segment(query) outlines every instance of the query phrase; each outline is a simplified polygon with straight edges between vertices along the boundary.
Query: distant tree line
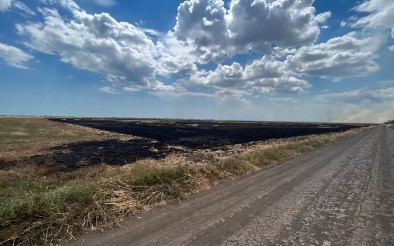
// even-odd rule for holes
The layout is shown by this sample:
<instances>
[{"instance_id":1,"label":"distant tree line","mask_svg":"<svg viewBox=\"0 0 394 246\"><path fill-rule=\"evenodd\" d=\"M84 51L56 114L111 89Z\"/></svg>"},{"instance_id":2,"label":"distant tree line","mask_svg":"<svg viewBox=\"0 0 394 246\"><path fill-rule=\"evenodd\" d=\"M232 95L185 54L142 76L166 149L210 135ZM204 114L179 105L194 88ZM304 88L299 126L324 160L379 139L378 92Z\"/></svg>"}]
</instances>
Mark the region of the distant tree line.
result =
<instances>
[{"instance_id":1,"label":"distant tree line","mask_svg":"<svg viewBox=\"0 0 394 246\"><path fill-rule=\"evenodd\" d=\"M385 124L394 124L394 120L390 120L390 121L385 122Z\"/></svg>"}]
</instances>

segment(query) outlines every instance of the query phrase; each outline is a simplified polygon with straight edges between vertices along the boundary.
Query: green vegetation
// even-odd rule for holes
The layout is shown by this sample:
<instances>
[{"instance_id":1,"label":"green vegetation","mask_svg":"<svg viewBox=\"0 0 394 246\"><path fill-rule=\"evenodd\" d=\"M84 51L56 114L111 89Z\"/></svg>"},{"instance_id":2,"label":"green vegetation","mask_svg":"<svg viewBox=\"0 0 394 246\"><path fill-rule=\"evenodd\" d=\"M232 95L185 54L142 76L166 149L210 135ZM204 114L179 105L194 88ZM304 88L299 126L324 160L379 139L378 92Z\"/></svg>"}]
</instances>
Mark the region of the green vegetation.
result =
<instances>
[{"instance_id":1,"label":"green vegetation","mask_svg":"<svg viewBox=\"0 0 394 246\"><path fill-rule=\"evenodd\" d=\"M0 170L0 245L45 245L56 244L63 240L71 239L82 230L98 230L119 224L124 218L157 205L161 205L185 198L190 194L210 187L224 180L233 179L302 154L360 131L359 129L341 133L319 135L267 142L258 146L254 150L246 151L240 155L221 159L212 163L197 163L191 164L166 158L161 160L143 160L129 165L114 167L103 164L98 166L81 168L75 171L66 171L50 165L45 166L21 165L11 168ZM16 141L37 143L35 139L45 140L46 136L41 136L38 130L31 129L30 138L16 138ZM13 142L14 140L6 137L7 128L14 128L10 132L15 131L15 122L7 126L1 125L1 147L4 152L3 141ZM48 130L47 141L58 140L58 131L52 132ZM76 130L69 132L65 141L71 141Z\"/></svg>"}]
</instances>

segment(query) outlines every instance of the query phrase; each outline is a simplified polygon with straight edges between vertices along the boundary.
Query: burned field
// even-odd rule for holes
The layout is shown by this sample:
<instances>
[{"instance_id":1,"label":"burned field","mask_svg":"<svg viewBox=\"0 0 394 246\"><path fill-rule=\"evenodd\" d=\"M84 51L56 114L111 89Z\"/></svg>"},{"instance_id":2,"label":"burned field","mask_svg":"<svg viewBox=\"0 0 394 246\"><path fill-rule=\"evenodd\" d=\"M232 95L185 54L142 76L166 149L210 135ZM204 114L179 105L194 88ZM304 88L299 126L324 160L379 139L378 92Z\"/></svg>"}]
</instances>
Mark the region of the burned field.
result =
<instances>
[{"instance_id":1,"label":"burned field","mask_svg":"<svg viewBox=\"0 0 394 246\"><path fill-rule=\"evenodd\" d=\"M39 164L44 164L50 160L66 168L76 168L82 166L88 166L103 163L110 165L125 165L145 158L158 159L163 158L171 154L186 156L189 160L209 161L213 158L209 151L221 151L221 155L226 155L226 151L230 150L232 145L246 145L252 142L274 139L294 137L334 132L340 132L362 126L355 124L285 123L259 122L239 122L221 121L153 120L118 119L61 118L52 118L51 121L67 123L132 137L131 138L88 141L59 145L52 148L53 152L49 155L38 155L30 157L30 161Z\"/></svg>"},{"instance_id":2,"label":"burned field","mask_svg":"<svg viewBox=\"0 0 394 246\"><path fill-rule=\"evenodd\" d=\"M252 147L256 142L325 133L341 132L362 126L358 124L332 124L310 123L246 122L225 121L173 120L120 119L65 118L51 118L41 127L57 125L52 131L53 143L44 144L48 139L35 139L36 143L27 144L27 149L36 146L35 150L29 154L17 155L21 150L15 151L18 158L0 158L0 168L6 168L21 164L52 166L56 166L64 170L73 170L85 167L103 164L117 166L125 165L146 159L161 159L171 156L186 158L189 162L197 162L210 163L222 157L234 156ZM72 138L67 141L60 135L56 138L56 133L62 126L70 128L69 131L74 132ZM27 142L31 140L27 139L22 142Z\"/></svg>"},{"instance_id":3,"label":"burned field","mask_svg":"<svg viewBox=\"0 0 394 246\"><path fill-rule=\"evenodd\" d=\"M70 118L68 119L51 119L51 120L65 123L69 123L107 131L130 135L151 139L164 144L178 145L193 149L200 149L215 148L230 144L240 144L255 141L301 136L333 132L339 132L362 126L358 124L339 124L299 123L291 123L285 122L281 123L273 122L246 122L218 121L156 120L120 120L98 119L84 119Z\"/></svg>"},{"instance_id":4,"label":"burned field","mask_svg":"<svg viewBox=\"0 0 394 246\"><path fill-rule=\"evenodd\" d=\"M188 195L207 189L223 181L236 178L282 162L365 130L365 128L355 129L363 125L245 122L190 121L131 119L56 118L52 119L20 117L0 117L0 205L0 245L53 245L72 238L81 231L106 228L118 225L123 219L155 206L185 199Z\"/></svg>"}]
</instances>

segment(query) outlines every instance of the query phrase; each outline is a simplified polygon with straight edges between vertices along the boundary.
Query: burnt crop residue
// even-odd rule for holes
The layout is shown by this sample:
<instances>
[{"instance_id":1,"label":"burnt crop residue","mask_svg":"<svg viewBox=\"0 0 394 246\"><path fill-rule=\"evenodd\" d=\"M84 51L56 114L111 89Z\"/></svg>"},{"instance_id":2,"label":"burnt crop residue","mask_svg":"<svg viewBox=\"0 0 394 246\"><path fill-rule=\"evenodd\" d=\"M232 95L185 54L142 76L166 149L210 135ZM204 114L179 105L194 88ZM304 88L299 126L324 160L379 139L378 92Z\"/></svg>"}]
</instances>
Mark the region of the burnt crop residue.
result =
<instances>
[{"instance_id":1,"label":"burnt crop residue","mask_svg":"<svg viewBox=\"0 0 394 246\"><path fill-rule=\"evenodd\" d=\"M215 148L230 144L239 144L270 139L284 138L324 133L345 131L360 126L356 124L330 124L308 123L282 123L250 122L239 122L199 121L181 121L161 120L146 122L142 121L97 119L77 119L69 118L67 119L50 119L56 121L70 123L93 128L103 130L147 138L166 144L180 145L187 148L196 149L204 149Z\"/></svg>"},{"instance_id":2,"label":"burnt crop residue","mask_svg":"<svg viewBox=\"0 0 394 246\"><path fill-rule=\"evenodd\" d=\"M112 132L137 137L129 139L115 139L77 142L57 145L49 149L46 153L34 155L17 161L37 165L55 165L67 170L73 170L83 167L102 164L111 165L123 165L132 163L139 160L164 158L170 154L180 154L186 156L190 159L201 159L198 151L217 150L227 150L228 146L236 144L245 144L255 141L259 141L334 132L339 132L362 126L355 124L331 124L309 123L283 123L261 122L201 121L173 120L136 120L69 118L64 119L54 118L49 120L87 127L103 131ZM12 163L2 163L2 169L16 164Z\"/></svg>"}]
</instances>

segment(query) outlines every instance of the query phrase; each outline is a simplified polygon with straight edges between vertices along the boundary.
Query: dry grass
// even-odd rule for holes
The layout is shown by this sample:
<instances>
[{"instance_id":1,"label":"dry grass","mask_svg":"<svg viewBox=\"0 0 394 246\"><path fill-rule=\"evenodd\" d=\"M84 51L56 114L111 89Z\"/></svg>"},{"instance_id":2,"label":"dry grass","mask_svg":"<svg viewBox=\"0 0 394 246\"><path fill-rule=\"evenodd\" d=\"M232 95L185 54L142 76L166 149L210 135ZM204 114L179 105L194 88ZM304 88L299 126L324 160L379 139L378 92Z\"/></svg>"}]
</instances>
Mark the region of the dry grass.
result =
<instances>
[{"instance_id":1,"label":"dry grass","mask_svg":"<svg viewBox=\"0 0 394 246\"><path fill-rule=\"evenodd\" d=\"M358 129L345 132L255 143L242 151L233 151L233 156L223 157L223 153L211 163L193 162L182 156L169 156L161 160L142 160L129 165L114 167L103 164L98 166L88 167L71 172L66 172L54 166L25 166L21 165L7 170L0 170L0 239L0 245L50 245L69 239L82 230L98 230L117 225L124 219L140 211L147 210L151 207L164 204L185 198L190 194L206 189L224 180L234 179L243 175L280 162L286 159L291 158L357 133L362 129ZM46 131L48 135L48 142L59 141L56 129L61 126L37 119L37 124L51 124ZM70 132L66 130L60 133L65 138L61 141L73 141L77 140L70 133L84 130L72 128ZM13 136L21 137L21 142L26 143L27 136L19 133ZM26 131L11 123L14 130L9 132ZM30 143L39 143L40 141L30 136ZM0 132L1 140L6 139L4 132ZM89 134L85 132L78 135L79 142L81 134ZM2 143L0 148L4 152L4 147ZM42 136L38 132L37 139ZM30 151L36 150L34 146Z\"/></svg>"},{"instance_id":2,"label":"dry grass","mask_svg":"<svg viewBox=\"0 0 394 246\"><path fill-rule=\"evenodd\" d=\"M70 125L53 122L42 118L30 118L0 117L0 161L13 160L42 153L51 147L61 144L82 141L101 140L110 138L103 134L93 134L85 129Z\"/></svg>"}]
</instances>

